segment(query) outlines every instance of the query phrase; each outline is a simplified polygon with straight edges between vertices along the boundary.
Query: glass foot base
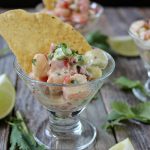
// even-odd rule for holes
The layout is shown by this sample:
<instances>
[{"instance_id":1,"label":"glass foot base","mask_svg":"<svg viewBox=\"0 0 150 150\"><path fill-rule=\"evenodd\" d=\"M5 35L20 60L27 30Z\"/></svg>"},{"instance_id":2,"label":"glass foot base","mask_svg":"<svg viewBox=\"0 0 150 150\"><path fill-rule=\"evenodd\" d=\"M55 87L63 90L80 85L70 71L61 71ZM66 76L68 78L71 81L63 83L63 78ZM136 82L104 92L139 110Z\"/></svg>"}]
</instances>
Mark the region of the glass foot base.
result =
<instances>
[{"instance_id":1,"label":"glass foot base","mask_svg":"<svg viewBox=\"0 0 150 150\"><path fill-rule=\"evenodd\" d=\"M137 88L134 88L132 91L133 93L136 97L137 98L141 101L145 102L146 101L150 101L150 79L148 79L145 84L144 87L144 88L145 89L141 90Z\"/></svg>"},{"instance_id":2,"label":"glass foot base","mask_svg":"<svg viewBox=\"0 0 150 150\"><path fill-rule=\"evenodd\" d=\"M144 101L149 101L150 100L150 96L149 96L145 94L139 89L134 88L132 91L133 93L136 97L137 98L141 101L146 102Z\"/></svg>"},{"instance_id":3,"label":"glass foot base","mask_svg":"<svg viewBox=\"0 0 150 150\"><path fill-rule=\"evenodd\" d=\"M145 89L147 92L147 94L148 92L150 96L150 79L148 79L145 84Z\"/></svg>"},{"instance_id":4,"label":"glass foot base","mask_svg":"<svg viewBox=\"0 0 150 150\"><path fill-rule=\"evenodd\" d=\"M37 133L35 136L36 141L40 144L44 145L46 149L55 150L82 150L89 147L93 146L94 142L96 138L97 132L95 127L90 123L86 120L85 119L81 119L79 123L77 128L76 128L70 132L71 131L65 132L54 132L45 125L46 126L42 125L41 126L37 132Z\"/></svg>"}]
</instances>

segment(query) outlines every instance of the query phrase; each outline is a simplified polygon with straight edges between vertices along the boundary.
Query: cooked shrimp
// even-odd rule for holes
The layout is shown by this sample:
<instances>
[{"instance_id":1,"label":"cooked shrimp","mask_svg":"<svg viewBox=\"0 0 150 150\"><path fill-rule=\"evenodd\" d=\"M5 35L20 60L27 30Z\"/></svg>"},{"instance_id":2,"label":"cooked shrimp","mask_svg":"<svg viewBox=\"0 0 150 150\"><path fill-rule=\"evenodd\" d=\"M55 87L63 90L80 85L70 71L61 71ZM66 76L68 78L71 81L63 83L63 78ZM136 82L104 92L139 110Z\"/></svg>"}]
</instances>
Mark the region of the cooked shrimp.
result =
<instances>
[{"instance_id":1,"label":"cooked shrimp","mask_svg":"<svg viewBox=\"0 0 150 150\"><path fill-rule=\"evenodd\" d=\"M65 18L70 16L71 12L69 9L63 8L57 8L54 10L54 14L59 17L65 17Z\"/></svg>"},{"instance_id":2,"label":"cooked shrimp","mask_svg":"<svg viewBox=\"0 0 150 150\"><path fill-rule=\"evenodd\" d=\"M88 20L88 15L83 13L81 13L73 12L72 15L71 20L74 22L83 24L87 22Z\"/></svg>"},{"instance_id":3,"label":"cooked shrimp","mask_svg":"<svg viewBox=\"0 0 150 150\"><path fill-rule=\"evenodd\" d=\"M49 83L58 84L63 84L64 80L64 79L69 73L69 71L64 69L59 70L59 69L52 72L51 70L47 73L49 74L47 82ZM55 87L51 87L49 88L51 93L60 93L62 91L62 87L58 86L53 86Z\"/></svg>"},{"instance_id":4,"label":"cooked shrimp","mask_svg":"<svg viewBox=\"0 0 150 150\"><path fill-rule=\"evenodd\" d=\"M65 0L66 2L70 4L73 3L74 0Z\"/></svg>"},{"instance_id":5,"label":"cooked shrimp","mask_svg":"<svg viewBox=\"0 0 150 150\"><path fill-rule=\"evenodd\" d=\"M34 77L39 79L45 77L47 77L47 73L49 69L49 66L48 61L45 55L43 54L36 54L33 59L32 68L33 73Z\"/></svg>"},{"instance_id":6,"label":"cooked shrimp","mask_svg":"<svg viewBox=\"0 0 150 150\"><path fill-rule=\"evenodd\" d=\"M62 2L62 0L58 0L56 4L56 8L68 8L69 6L69 2L67 0L63 0Z\"/></svg>"},{"instance_id":7,"label":"cooked shrimp","mask_svg":"<svg viewBox=\"0 0 150 150\"><path fill-rule=\"evenodd\" d=\"M52 62L51 60L50 67L51 65L49 73L51 72L55 72L56 70L60 70L64 68L64 69L69 68L69 64L64 60L53 60Z\"/></svg>"},{"instance_id":8,"label":"cooked shrimp","mask_svg":"<svg viewBox=\"0 0 150 150\"><path fill-rule=\"evenodd\" d=\"M79 0L79 7L80 11L84 13L85 15L85 13L88 14L89 7L90 3L89 5L89 0Z\"/></svg>"},{"instance_id":9,"label":"cooked shrimp","mask_svg":"<svg viewBox=\"0 0 150 150\"><path fill-rule=\"evenodd\" d=\"M79 100L86 99L89 93L89 91L87 85L78 85L80 86L68 87L63 87L63 95L66 100ZM75 83L79 84L86 83L87 81L86 76L84 75L79 74L75 74L75 75L65 78L64 82L66 85L68 81L68 84L73 83Z\"/></svg>"}]
</instances>

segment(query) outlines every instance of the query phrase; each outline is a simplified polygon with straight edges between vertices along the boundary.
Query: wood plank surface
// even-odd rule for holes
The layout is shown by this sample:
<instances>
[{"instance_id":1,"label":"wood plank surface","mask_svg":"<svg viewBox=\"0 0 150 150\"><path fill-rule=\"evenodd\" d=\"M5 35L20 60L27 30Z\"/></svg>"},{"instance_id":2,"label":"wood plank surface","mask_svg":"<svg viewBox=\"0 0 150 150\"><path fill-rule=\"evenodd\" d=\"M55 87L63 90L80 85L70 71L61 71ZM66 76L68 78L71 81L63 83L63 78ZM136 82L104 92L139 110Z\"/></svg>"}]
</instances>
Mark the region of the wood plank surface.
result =
<instances>
[{"instance_id":1,"label":"wood plank surface","mask_svg":"<svg viewBox=\"0 0 150 150\"><path fill-rule=\"evenodd\" d=\"M101 125L105 122L106 118L106 114L110 112L110 103L114 100L124 100L133 105L139 102L133 95L132 93L125 93L120 90L112 84L112 79L121 76L119 75L124 75L132 79L139 79L144 83L147 77L142 61L139 57L135 58L127 58L119 56L116 59L116 67L115 71L112 76L103 87L101 91L98 96L98 99L93 101L88 105L86 110L81 115L91 122L97 127L98 133L97 141L95 145L89 149L94 150L107 150L113 145L117 142L126 138L129 137L133 143L136 150L150 150L150 143L149 139L150 135L150 126L142 124L137 123L137 124L130 122L126 123L123 127L118 127L114 129L115 132L106 133L101 129ZM16 74L13 68L13 55L9 55L5 57L0 57L0 73L7 73L13 82L17 92L17 98L16 103L15 110L19 110L23 114L30 129L34 132L39 132L42 126L46 124L48 120L48 114L47 112L32 95L29 90L24 83ZM98 29L110 36L119 35L127 35L129 26L134 20L149 17L150 9L126 8L106 8L104 13L101 17L100 20L95 29ZM10 127L2 120L0 123L0 150L7 150L9 146L9 141Z\"/></svg>"}]
</instances>

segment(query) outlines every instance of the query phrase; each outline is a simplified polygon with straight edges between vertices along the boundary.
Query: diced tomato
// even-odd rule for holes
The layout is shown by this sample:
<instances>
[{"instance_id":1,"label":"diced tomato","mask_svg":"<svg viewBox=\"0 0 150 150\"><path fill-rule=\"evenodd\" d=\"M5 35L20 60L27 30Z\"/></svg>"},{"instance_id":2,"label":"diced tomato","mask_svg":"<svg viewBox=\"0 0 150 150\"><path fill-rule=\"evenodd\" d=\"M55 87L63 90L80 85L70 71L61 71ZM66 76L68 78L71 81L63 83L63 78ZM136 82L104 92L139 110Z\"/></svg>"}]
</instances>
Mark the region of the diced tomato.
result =
<instances>
[{"instance_id":1,"label":"diced tomato","mask_svg":"<svg viewBox=\"0 0 150 150\"><path fill-rule=\"evenodd\" d=\"M69 66L69 63L67 59L65 59L64 62L64 66L67 67Z\"/></svg>"},{"instance_id":2,"label":"diced tomato","mask_svg":"<svg viewBox=\"0 0 150 150\"><path fill-rule=\"evenodd\" d=\"M69 6L68 2L64 1L63 4L63 8L68 8Z\"/></svg>"},{"instance_id":3,"label":"diced tomato","mask_svg":"<svg viewBox=\"0 0 150 150\"><path fill-rule=\"evenodd\" d=\"M69 3L65 1L61 1L57 3L56 6L56 7L61 8L68 8L69 7Z\"/></svg>"},{"instance_id":4,"label":"diced tomato","mask_svg":"<svg viewBox=\"0 0 150 150\"><path fill-rule=\"evenodd\" d=\"M63 83L66 84L70 83L71 80L69 75L67 76L65 76L64 81Z\"/></svg>"},{"instance_id":5,"label":"diced tomato","mask_svg":"<svg viewBox=\"0 0 150 150\"><path fill-rule=\"evenodd\" d=\"M48 78L48 76L44 76L46 77L40 77L40 80L44 82L47 82Z\"/></svg>"}]
</instances>

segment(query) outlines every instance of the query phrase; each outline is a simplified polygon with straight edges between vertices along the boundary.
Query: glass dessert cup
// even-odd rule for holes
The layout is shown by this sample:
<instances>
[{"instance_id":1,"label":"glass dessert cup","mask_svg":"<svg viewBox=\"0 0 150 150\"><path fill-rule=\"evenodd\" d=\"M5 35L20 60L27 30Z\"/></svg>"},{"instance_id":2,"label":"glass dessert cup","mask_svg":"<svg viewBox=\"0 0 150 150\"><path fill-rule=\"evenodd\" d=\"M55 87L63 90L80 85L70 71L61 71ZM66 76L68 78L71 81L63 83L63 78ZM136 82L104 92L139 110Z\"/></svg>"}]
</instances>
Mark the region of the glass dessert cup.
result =
<instances>
[{"instance_id":1,"label":"glass dessert cup","mask_svg":"<svg viewBox=\"0 0 150 150\"><path fill-rule=\"evenodd\" d=\"M102 14L104 10L104 9L100 4L93 2L90 4L90 8L93 9L97 9L96 13L91 14L93 13L91 13L89 16L89 18L86 24L72 23L72 26L76 28L78 31L84 35L88 34L88 33L92 31L90 30L94 27L95 30L96 25L98 22L100 18L100 17Z\"/></svg>"},{"instance_id":2,"label":"glass dessert cup","mask_svg":"<svg viewBox=\"0 0 150 150\"><path fill-rule=\"evenodd\" d=\"M129 33L130 35L133 39L136 45L138 50L139 50L140 57L141 57L144 64L144 68L145 67L147 71L148 79L145 83L144 89L145 87L145 92L143 93L144 92L139 89L135 89L134 87L133 92L134 94L139 100L146 101L150 100L150 43L149 41L145 41L136 36L133 32L132 34L132 31L129 30Z\"/></svg>"},{"instance_id":3,"label":"glass dessert cup","mask_svg":"<svg viewBox=\"0 0 150 150\"><path fill-rule=\"evenodd\" d=\"M106 79L110 76L113 71L115 67L115 63L112 57L107 53L106 54L108 58L108 63L107 67L103 70L103 74L101 78L82 84L67 85L63 84L52 84L31 79L25 74L15 59L14 66L16 71L20 78L24 81L31 91L32 93L43 106L48 110L49 114L49 122L45 127L42 123L40 130L35 134L35 138L37 142L44 145L48 149L54 149L71 150L76 149L81 150L93 145L96 138L97 132L95 127L89 122L85 119L79 117L80 113L85 109L87 105L98 91L101 87ZM64 93L65 90L65 95Z\"/></svg>"},{"instance_id":4,"label":"glass dessert cup","mask_svg":"<svg viewBox=\"0 0 150 150\"><path fill-rule=\"evenodd\" d=\"M77 23L73 22L67 22L69 23L76 29L81 33L84 35L85 35L89 32L90 32L93 27L94 27L95 30L95 27L99 20L101 15L102 15L102 14L104 10L103 6L100 5L100 4L93 2L90 4L90 9L92 10L93 8L96 12L94 13L90 12L88 21L84 24ZM38 4L40 5L37 5L36 9L39 13L40 10L40 12L44 12L49 13L45 11L48 11L46 10L45 10L43 4Z\"/></svg>"}]
</instances>

